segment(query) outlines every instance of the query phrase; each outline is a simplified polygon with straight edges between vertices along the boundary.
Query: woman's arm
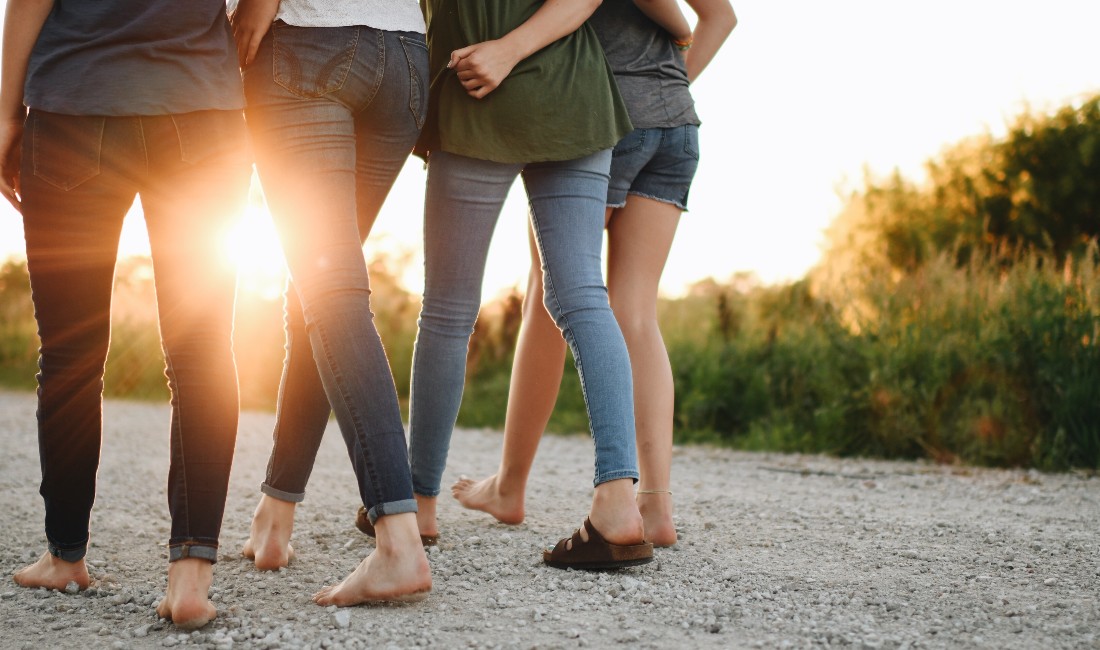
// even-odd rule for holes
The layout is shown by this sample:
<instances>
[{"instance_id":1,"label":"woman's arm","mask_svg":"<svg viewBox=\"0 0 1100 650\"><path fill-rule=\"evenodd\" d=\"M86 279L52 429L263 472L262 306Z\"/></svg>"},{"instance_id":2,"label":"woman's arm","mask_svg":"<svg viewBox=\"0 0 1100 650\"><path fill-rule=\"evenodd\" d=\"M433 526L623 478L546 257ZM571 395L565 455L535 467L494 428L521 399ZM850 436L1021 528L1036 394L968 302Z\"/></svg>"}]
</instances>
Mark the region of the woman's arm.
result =
<instances>
[{"instance_id":1,"label":"woman's arm","mask_svg":"<svg viewBox=\"0 0 1100 650\"><path fill-rule=\"evenodd\" d=\"M676 0L634 0L634 4L649 18L669 33L675 41L686 42L692 39L692 29L682 12Z\"/></svg>"},{"instance_id":2,"label":"woman's arm","mask_svg":"<svg viewBox=\"0 0 1100 650\"><path fill-rule=\"evenodd\" d=\"M693 34L693 41L690 49L685 51L685 59L689 81L694 81L713 58L721 46L737 24L737 18L728 0L685 0L699 18Z\"/></svg>"},{"instance_id":3,"label":"woman's arm","mask_svg":"<svg viewBox=\"0 0 1100 650\"><path fill-rule=\"evenodd\" d=\"M24 87L30 54L46 19L54 4L53 0L8 0L6 9L3 35L2 58L0 73L0 192L16 209L20 211L19 182L22 134L26 117L26 109L24 105Z\"/></svg>"},{"instance_id":4,"label":"woman's arm","mask_svg":"<svg viewBox=\"0 0 1100 650\"><path fill-rule=\"evenodd\" d=\"M575 31L587 20L599 5L602 0L548 0L526 21L501 38L475 44L453 51L448 66L456 71L458 78L469 95L481 99L497 88L519 62L550 44Z\"/></svg>"},{"instance_id":5,"label":"woman's arm","mask_svg":"<svg viewBox=\"0 0 1100 650\"><path fill-rule=\"evenodd\" d=\"M230 19L233 29L233 34L238 53L239 64L242 68L252 61L264 36L271 27L280 6L280 0L240 0Z\"/></svg>"}]
</instances>

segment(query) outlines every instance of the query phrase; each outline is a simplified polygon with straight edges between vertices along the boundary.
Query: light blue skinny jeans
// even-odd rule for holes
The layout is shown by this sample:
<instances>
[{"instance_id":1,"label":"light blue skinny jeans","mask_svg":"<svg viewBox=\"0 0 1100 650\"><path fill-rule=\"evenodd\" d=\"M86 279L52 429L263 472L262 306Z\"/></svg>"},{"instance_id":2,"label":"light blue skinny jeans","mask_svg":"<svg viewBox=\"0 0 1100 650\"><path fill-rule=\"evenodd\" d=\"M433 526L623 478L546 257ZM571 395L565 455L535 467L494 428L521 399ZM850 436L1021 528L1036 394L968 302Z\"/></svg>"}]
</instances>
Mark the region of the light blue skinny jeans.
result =
<instances>
[{"instance_id":1,"label":"light blue skinny jeans","mask_svg":"<svg viewBox=\"0 0 1100 650\"><path fill-rule=\"evenodd\" d=\"M528 195L530 216L542 262L546 306L571 349L580 378L595 447L595 485L620 478L638 479L631 370L625 341L611 309L602 275L602 241L611 152L605 150L576 160L522 164L491 162L443 152L432 152L428 167L424 225L425 289L414 353L410 406L410 453L414 493L430 497L438 494L463 391L468 345L478 313L488 247L507 193L517 175L521 175Z\"/></svg>"}]
</instances>

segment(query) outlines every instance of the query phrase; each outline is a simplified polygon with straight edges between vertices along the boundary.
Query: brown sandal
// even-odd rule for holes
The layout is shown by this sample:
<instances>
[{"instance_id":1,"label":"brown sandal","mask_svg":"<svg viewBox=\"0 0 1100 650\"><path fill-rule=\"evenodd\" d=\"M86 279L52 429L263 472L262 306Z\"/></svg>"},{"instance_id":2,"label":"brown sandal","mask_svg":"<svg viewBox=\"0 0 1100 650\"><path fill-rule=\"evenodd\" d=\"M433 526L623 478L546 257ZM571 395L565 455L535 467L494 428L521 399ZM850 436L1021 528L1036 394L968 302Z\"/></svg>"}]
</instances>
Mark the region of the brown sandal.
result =
<instances>
[{"instance_id":1,"label":"brown sandal","mask_svg":"<svg viewBox=\"0 0 1100 650\"><path fill-rule=\"evenodd\" d=\"M588 570L599 570L623 568L645 564L653 560L653 545L648 542L631 545L619 545L608 542L591 524L590 519L586 517L583 525L588 534L588 541L583 541L579 529L569 538L562 538L553 549L544 550L543 557L544 563L555 568L570 568Z\"/></svg>"},{"instance_id":2,"label":"brown sandal","mask_svg":"<svg viewBox=\"0 0 1100 650\"><path fill-rule=\"evenodd\" d=\"M355 523L356 528L368 536L374 538L376 534L374 526L370 521L367 510L364 506L360 506L357 512ZM438 543L438 536L419 535L423 546L436 546Z\"/></svg>"}]
</instances>

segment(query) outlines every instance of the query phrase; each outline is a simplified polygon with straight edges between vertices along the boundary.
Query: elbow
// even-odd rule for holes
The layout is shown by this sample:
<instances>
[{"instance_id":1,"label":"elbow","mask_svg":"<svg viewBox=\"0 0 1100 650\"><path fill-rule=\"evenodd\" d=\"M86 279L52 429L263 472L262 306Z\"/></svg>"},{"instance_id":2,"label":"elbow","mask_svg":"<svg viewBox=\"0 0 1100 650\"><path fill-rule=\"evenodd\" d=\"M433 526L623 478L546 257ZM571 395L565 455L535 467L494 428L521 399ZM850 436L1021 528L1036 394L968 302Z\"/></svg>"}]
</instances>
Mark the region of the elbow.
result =
<instances>
[{"instance_id":1,"label":"elbow","mask_svg":"<svg viewBox=\"0 0 1100 650\"><path fill-rule=\"evenodd\" d=\"M716 22L727 36L731 33L738 23L737 17L732 7L728 3L719 16L716 17Z\"/></svg>"}]
</instances>

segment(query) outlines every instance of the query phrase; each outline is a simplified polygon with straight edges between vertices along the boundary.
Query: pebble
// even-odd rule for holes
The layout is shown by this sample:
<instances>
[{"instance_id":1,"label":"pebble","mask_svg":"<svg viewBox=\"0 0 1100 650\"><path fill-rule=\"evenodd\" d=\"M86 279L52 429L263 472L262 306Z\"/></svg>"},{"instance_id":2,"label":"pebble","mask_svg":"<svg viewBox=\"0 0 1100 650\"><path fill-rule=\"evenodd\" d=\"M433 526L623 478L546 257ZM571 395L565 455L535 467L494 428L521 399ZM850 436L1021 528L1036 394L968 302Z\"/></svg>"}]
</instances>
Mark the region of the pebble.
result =
<instances>
[{"instance_id":1,"label":"pebble","mask_svg":"<svg viewBox=\"0 0 1100 650\"><path fill-rule=\"evenodd\" d=\"M161 493L145 485L166 468L166 447L143 418L133 423L131 434L118 419L132 408L166 416L159 406L111 404L114 447L104 453L103 507L99 509L97 576L112 571L113 585L103 580L98 597L71 598L62 594L0 587L0 606L8 620L0 628L0 648L172 648L270 650L467 647L488 648L618 647L722 649L732 647L795 648L811 647L892 648L973 646L979 637L984 647L1091 647L1097 644L1097 606L1079 596L1097 582L1095 523L1100 519L1100 480L1044 474L1043 513L1017 513L997 500L1010 473L972 468L963 473L929 464L866 461L857 466L813 456L813 467L828 472L876 476L879 490L863 490L859 481L817 477L776 481L754 468L775 464L774 457L711 448L676 447L677 527L683 542L675 549L656 549L659 563L613 572L560 571L543 566L538 550L574 526L580 503L589 497L590 440L547 435L528 492L530 511L524 526L507 527L441 499L442 545L428 549L435 588L428 600L417 604L350 609L316 607L308 595L354 569L353 554L374 548L350 526L355 489L347 483L346 453L338 436L328 436L320 451L309 501L300 505L295 541L301 559L284 572L262 574L230 551L242 545L256 499L233 490L227 507L224 546L211 592L219 601L219 618L195 635L156 620L148 608L165 587L163 557L143 543L131 548L120 542L138 525L155 532L165 518ZM234 480L261 481L270 445L270 414L242 414ZM13 451L2 424L13 396L0 391L0 459L13 461L0 470L3 480L32 485L37 468L33 444ZM463 439L451 452L457 466L489 466L499 460L499 434L455 433ZM118 456L130 449L136 454L125 462L145 483L119 494ZM33 513L29 507L0 522L29 537ZM22 549L0 548L11 568ZM33 422L33 400L20 419Z\"/></svg>"}]
</instances>

